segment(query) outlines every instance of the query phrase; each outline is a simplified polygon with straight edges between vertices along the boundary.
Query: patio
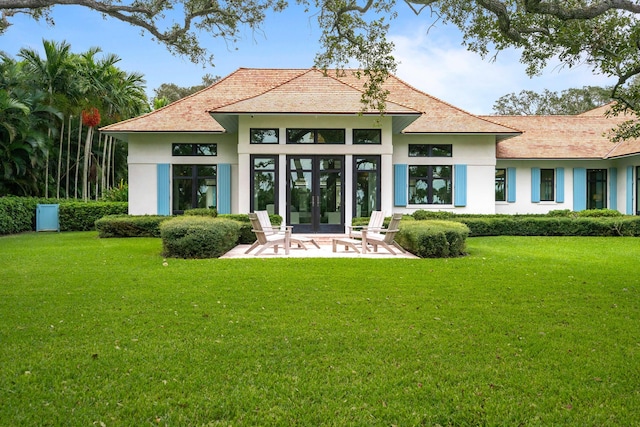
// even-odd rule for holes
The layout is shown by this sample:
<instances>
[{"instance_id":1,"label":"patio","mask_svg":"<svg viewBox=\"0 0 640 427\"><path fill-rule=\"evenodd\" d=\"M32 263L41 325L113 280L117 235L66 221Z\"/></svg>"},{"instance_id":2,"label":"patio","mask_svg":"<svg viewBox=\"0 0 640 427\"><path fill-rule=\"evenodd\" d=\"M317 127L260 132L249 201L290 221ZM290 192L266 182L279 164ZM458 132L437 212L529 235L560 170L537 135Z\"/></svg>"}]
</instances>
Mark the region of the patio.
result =
<instances>
[{"instance_id":1,"label":"patio","mask_svg":"<svg viewBox=\"0 0 640 427\"><path fill-rule=\"evenodd\" d=\"M285 253L283 248L279 248L278 253L274 253L270 248L257 256L253 254L258 251L256 249L248 254L244 253L251 245L246 244L237 246L219 258L221 259L242 258L370 258L415 259L419 258L409 252L401 253L398 250L396 256L381 248L377 253L370 250L365 253L358 253L350 248L346 251L344 245L338 245L334 253L332 249L332 240L335 238L343 239L349 237L345 235L324 235L311 235L321 248L319 249L312 244L307 244L307 250L295 247L295 245L291 248L288 255Z\"/></svg>"}]
</instances>

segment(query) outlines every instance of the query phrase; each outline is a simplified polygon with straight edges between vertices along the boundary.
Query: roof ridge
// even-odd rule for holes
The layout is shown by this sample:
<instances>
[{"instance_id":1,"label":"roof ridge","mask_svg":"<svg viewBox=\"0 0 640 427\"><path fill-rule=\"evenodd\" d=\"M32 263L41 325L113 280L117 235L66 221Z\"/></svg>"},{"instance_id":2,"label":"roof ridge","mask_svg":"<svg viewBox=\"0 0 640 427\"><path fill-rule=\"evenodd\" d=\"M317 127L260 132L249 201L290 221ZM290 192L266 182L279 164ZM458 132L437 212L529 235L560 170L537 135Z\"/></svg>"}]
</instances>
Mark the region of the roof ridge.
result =
<instances>
[{"instance_id":1,"label":"roof ridge","mask_svg":"<svg viewBox=\"0 0 640 427\"><path fill-rule=\"evenodd\" d=\"M273 84L268 88L261 92L251 96L236 100L217 106L212 110L212 109L207 110L209 113L213 111L218 109L227 107L240 102L256 98L263 95L296 79L314 69L297 69L291 68L290 71L301 71L299 74L284 81L274 85ZM237 70L267 70L271 71L278 70L283 70L285 69L263 68L240 68Z\"/></svg>"}]
</instances>

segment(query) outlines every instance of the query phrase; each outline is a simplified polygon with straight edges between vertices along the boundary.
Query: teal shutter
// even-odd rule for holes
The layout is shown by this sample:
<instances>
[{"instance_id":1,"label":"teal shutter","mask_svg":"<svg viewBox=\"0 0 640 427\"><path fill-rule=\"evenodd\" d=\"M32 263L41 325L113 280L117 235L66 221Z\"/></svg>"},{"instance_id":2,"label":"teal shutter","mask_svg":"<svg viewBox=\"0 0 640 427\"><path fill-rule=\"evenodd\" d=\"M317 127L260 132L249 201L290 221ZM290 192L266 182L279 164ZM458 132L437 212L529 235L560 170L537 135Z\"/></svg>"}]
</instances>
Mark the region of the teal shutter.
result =
<instances>
[{"instance_id":1,"label":"teal shutter","mask_svg":"<svg viewBox=\"0 0 640 427\"><path fill-rule=\"evenodd\" d=\"M171 208L170 191L171 187L170 172L170 164L157 164L157 215L171 215Z\"/></svg>"},{"instance_id":2,"label":"teal shutter","mask_svg":"<svg viewBox=\"0 0 640 427\"><path fill-rule=\"evenodd\" d=\"M217 178L218 200L217 211L221 214L231 214L231 164L217 164Z\"/></svg>"},{"instance_id":3,"label":"teal shutter","mask_svg":"<svg viewBox=\"0 0 640 427\"><path fill-rule=\"evenodd\" d=\"M586 209L587 203L586 197L587 193L586 184L587 184L586 169L584 168L573 168L573 211L581 211Z\"/></svg>"},{"instance_id":4,"label":"teal shutter","mask_svg":"<svg viewBox=\"0 0 640 427\"><path fill-rule=\"evenodd\" d=\"M466 206L467 202L467 164L455 164L454 167L454 206L458 207L462 207Z\"/></svg>"},{"instance_id":5,"label":"teal shutter","mask_svg":"<svg viewBox=\"0 0 640 427\"><path fill-rule=\"evenodd\" d=\"M610 168L609 171L609 208L617 211L617 168Z\"/></svg>"},{"instance_id":6,"label":"teal shutter","mask_svg":"<svg viewBox=\"0 0 640 427\"><path fill-rule=\"evenodd\" d=\"M408 203L408 166L405 164L394 164L394 206L406 206Z\"/></svg>"},{"instance_id":7,"label":"teal shutter","mask_svg":"<svg viewBox=\"0 0 640 427\"><path fill-rule=\"evenodd\" d=\"M540 203L540 178L541 180L540 168L531 168L531 203Z\"/></svg>"},{"instance_id":8,"label":"teal shutter","mask_svg":"<svg viewBox=\"0 0 640 427\"><path fill-rule=\"evenodd\" d=\"M626 185L626 215L634 215L633 204L633 166L627 166Z\"/></svg>"},{"instance_id":9,"label":"teal shutter","mask_svg":"<svg viewBox=\"0 0 640 427\"><path fill-rule=\"evenodd\" d=\"M563 203L565 198L564 183L564 168L557 168L556 171L556 202L559 203Z\"/></svg>"},{"instance_id":10,"label":"teal shutter","mask_svg":"<svg viewBox=\"0 0 640 427\"><path fill-rule=\"evenodd\" d=\"M507 168L507 202L512 203L516 203L516 168Z\"/></svg>"}]
</instances>

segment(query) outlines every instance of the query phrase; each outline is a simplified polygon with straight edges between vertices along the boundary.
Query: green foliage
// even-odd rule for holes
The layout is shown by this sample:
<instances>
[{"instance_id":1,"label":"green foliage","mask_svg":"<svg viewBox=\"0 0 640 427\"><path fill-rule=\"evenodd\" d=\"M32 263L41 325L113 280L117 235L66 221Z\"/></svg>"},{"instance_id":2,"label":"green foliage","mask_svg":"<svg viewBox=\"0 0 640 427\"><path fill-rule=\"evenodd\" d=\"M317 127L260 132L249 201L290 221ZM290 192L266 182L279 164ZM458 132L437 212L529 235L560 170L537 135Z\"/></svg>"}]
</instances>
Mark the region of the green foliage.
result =
<instances>
[{"instance_id":1,"label":"green foliage","mask_svg":"<svg viewBox=\"0 0 640 427\"><path fill-rule=\"evenodd\" d=\"M128 202L128 184L121 180L117 187L113 187L106 191L102 198L102 201L115 202Z\"/></svg>"},{"instance_id":2,"label":"green foliage","mask_svg":"<svg viewBox=\"0 0 640 427\"><path fill-rule=\"evenodd\" d=\"M60 202L59 215L60 227L61 231L85 231L94 230L96 221L105 216L111 215L126 214L128 210L128 204L124 202L80 202L70 201L70 202Z\"/></svg>"},{"instance_id":3,"label":"green foliage","mask_svg":"<svg viewBox=\"0 0 640 427\"><path fill-rule=\"evenodd\" d=\"M188 87L181 87L173 83L164 83L154 90L155 95L153 99L154 109L158 109L204 89L214 84L220 80L220 76L213 76L209 74L205 74L202 78L202 84Z\"/></svg>"},{"instance_id":4,"label":"green foliage","mask_svg":"<svg viewBox=\"0 0 640 427\"><path fill-rule=\"evenodd\" d=\"M415 221L402 224L400 231L396 236L396 241L404 248L410 252L422 258L433 258L456 257L464 255L466 246L466 239L469 234L469 229L466 225L452 221L431 220L429 221Z\"/></svg>"},{"instance_id":5,"label":"green foliage","mask_svg":"<svg viewBox=\"0 0 640 427\"><path fill-rule=\"evenodd\" d=\"M250 244L256 241L255 233L252 231L252 227L249 218L247 214L222 214L217 217L224 218L234 220L240 222L240 230L239 235L238 244ZM282 216L274 214L270 214L269 216L272 226L277 226L281 225L282 221Z\"/></svg>"},{"instance_id":6,"label":"green foliage","mask_svg":"<svg viewBox=\"0 0 640 427\"><path fill-rule=\"evenodd\" d=\"M447 220L453 218L455 214L445 211L433 211L421 210L416 210L411 216L416 220L434 219L438 219Z\"/></svg>"},{"instance_id":7,"label":"green foliage","mask_svg":"<svg viewBox=\"0 0 640 427\"><path fill-rule=\"evenodd\" d=\"M584 86L583 88L574 88L563 90L560 94L546 89L541 93L524 89L518 94L512 93L501 97L494 103L493 108L495 114L502 115L576 115L596 108L611 102L611 95L613 87Z\"/></svg>"},{"instance_id":8,"label":"green foliage","mask_svg":"<svg viewBox=\"0 0 640 427\"><path fill-rule=\"evenodd\" d=\"M191 216L200 216L213 217L217 217L217 210L214 208L196 208L192 209L189 209L184 211L184 215Z\"/></svg>"},{"instance_id":9,"label":"green foliage","mask_svg":"<svg viewBox=\"0 0 640 427\"><path fill-rule=\"evenodd\" d=\"M0 235L13 234L33 230L35 225L35 212L37 203L35 199L31 199L14 197L0 197Z\"/></svg>"},{"instance_id":10,"label":"green foliage","mask_svg":"<svg viewBox=\"0 0 640 427\"><path fill-rule=\"evenodd\" d=\"M99 233L99 238L130 237L160 237L160 224L165 221L172 218L168 216L150 215L137 216L127 215L110 215L98 219L95 223L95 228Z\"/></svg>"},{"instance_id":11,"label":"green foliage","mask_svg":"<svg viewBox=\"0 0 640 427\"><path fill-rule=\"evenodd\" d=\"M624 215L617 210L607 209L593 209L589 210L585 210L577 212L577 217L621 217Z\"/></svg>"},{"instance_id":12,"label":"green foliage","mask_svg":"<svg viewBox=\"0 0 640 427\"><path fill-rule=\"evenodd\" d=\"M180 216L161 223L160 230L163 246L163 256L178 258L217 258L236 246L239 237L240 225L236 220L204 217L198 216Z\"/></svg>"}]
</instances>

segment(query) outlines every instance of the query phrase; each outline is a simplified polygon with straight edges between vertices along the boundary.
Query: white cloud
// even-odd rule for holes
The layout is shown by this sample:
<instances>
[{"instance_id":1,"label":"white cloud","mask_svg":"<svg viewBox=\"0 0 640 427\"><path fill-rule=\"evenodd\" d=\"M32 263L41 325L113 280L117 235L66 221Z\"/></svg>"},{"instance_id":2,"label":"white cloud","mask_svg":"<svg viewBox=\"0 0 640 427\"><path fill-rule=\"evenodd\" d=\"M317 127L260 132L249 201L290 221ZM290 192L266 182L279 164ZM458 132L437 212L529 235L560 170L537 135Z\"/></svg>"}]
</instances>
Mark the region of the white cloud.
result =
<instances>
[{"instance_id":1,"label":"white cloud","mask_svg":"<svg viewBox=\"0 0 640 427\"><path fill-rule=\"evenodd\" d=\"M432 29L428 32L425 27L403 34L389 35L396 47L394 54L399 63L397 76L419 89L451 104L476 114L491 114L494 102L501 96L523 90L541 91L545 89L559 91L572 87L580 87L588 85L603 85L611 84L612 80L592 73L591 69L586 66L581 66L571 69L550 65L541 76L530 77L526 74L524 65L519 62L520 54L514 50L500 52L495 60L483 59L477 54L466 50L460 43L460 35L452 34L452 30Z\"/></svg>"}]
</instances>

